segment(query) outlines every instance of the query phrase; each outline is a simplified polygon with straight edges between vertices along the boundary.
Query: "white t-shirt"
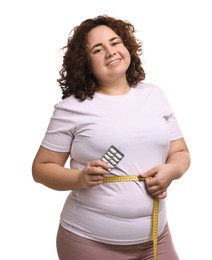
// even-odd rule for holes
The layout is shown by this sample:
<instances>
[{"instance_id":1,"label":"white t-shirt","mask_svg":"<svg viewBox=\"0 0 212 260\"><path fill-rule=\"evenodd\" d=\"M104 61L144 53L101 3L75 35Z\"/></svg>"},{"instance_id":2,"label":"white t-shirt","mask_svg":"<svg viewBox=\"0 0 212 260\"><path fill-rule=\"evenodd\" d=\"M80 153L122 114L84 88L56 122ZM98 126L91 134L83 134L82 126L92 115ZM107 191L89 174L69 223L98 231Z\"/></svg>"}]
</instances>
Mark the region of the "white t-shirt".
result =
<instances>
[{"instance_id":1,"label":"white t-shirt","mask_svg":"<svg viewBox=\"0 0 212 260\"><path fill-rule=\"evenodd\" d=\"M111 173L115 175L136 175L144 172L157 165L165 163L170 141L182 138L182 134L169 103L161 90L157 86L145 83L139 83L136 87L132 87L128 93L120 96L113 96L95 93L93 100L78 101L73 95L55 105L55 109L45 136L41 145L53 151L66 152L70 151L70 164L72 168L82 169L91 160L100 159L106 150L112 145L118 148L125 156ZM61 215L60 222L64 228L86 238L110 244L134 244L146 242L152 240L151 227L153 201L145 186L144 182L133 181L127 182L105 183L91 189L75 190L71 191L65 202ZM158 235L162 233L166 223L165 198L160 201Z\"/></svg>"}]
</instances>

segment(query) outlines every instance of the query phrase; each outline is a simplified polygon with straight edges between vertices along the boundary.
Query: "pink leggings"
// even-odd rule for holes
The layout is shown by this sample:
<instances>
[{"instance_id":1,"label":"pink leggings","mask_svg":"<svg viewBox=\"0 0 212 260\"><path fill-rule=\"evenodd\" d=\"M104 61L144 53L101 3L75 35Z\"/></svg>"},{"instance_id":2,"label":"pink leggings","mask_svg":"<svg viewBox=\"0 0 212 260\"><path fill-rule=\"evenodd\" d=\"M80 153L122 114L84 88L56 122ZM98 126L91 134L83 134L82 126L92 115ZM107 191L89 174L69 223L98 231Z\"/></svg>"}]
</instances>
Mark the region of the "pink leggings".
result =
<instances>
[{"instance_id":1,"label":"pink leggings","mask_svg":"<svg viewBox=\"0 0 212 260\"><path fill-rule=\"evenodd\" d=\"M66 230L59 226L57 237L57 249L58 255L60 260L153 260L153 241L134 245L111 245L98 242L94 241L81 237ZM171 235L167 224L163 233L159 236L158 241L158 260L179 260L173 245Z\"/></svg>"}]
</instances>

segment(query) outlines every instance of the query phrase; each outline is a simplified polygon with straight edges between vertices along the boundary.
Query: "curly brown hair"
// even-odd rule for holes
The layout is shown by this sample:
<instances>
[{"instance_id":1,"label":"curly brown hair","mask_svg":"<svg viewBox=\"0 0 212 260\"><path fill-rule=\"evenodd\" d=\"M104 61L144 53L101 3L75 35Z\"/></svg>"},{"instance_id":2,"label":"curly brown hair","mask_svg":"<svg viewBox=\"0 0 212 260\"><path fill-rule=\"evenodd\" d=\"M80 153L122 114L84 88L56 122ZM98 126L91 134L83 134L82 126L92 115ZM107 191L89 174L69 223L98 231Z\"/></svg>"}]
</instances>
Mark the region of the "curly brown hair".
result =
<instances>
[{"instance_id":1,"label":"curly brown hair","mask_svg":"<svg viewBox=\"0 0 212 260\"><path fill-rule=\"evenodd\" d=\"M57 81L62 91L62 100L69 96L74 95L78 100L82 101L86 99L92 99L94 94L98 88L94 77L90 72L88 63L86 46L87 42L87 35L89 31L98 26L105 25L109 27L122 39L125 46L129 51L131 58L131 62L126 73L127 80L130 86L133 87L139 82L145 79L145 74L140 57L143 51L141 41L137 40L134 35L135 31L134 27L131 23L105 15L95 17L94 19L88 19L84 21L78 26L74 27L70 33L67 44L63 49L65 49L62 66L59 72L60 77Z\"/></svg>"}]
</instances>

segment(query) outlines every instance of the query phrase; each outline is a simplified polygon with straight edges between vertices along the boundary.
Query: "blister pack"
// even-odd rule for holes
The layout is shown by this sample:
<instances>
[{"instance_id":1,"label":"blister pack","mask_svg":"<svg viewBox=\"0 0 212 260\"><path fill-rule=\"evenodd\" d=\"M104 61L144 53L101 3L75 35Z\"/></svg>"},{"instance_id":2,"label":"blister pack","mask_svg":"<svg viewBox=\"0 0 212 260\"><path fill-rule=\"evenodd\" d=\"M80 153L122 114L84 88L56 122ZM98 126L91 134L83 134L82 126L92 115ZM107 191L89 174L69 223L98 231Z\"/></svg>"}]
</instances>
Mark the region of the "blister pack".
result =
<instances>
[{"instance_id":1,"label":"blister pack","mask_svg":"<svg viewBox=\"0 0 212 260\"><path fill-rule=\"evenodd\" d=\"M101 158L101 160L107 163L110 167L109 171L110 171L123 159L124 155L121 151L120 151L113 145L112 144L109 148Z\"/></svg>"}]
</instances>

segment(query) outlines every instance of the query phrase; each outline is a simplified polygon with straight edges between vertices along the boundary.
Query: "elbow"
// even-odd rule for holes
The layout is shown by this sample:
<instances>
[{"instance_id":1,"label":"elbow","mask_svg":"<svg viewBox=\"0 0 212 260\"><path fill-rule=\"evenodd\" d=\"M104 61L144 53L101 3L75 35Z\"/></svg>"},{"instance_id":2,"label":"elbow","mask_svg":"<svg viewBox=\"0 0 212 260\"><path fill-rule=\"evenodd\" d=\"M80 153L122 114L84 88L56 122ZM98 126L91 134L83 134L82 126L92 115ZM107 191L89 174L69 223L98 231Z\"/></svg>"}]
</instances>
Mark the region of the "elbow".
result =
<instances>
[{"instance_id":1,"label":"elbow","mask_svg":"<svg viewBox=\"0 0 212 260\"><path fill-rule=\"evenodd\" d=\"M182 152L183 155L180 159L179 169L182 176L189 168L191 163L191 160L190 155L188 151L186 151Z\"/></svg>"},{"instance_id":2,"label":"elbow","mask_svg":"<svg viewBox=\"0 0 212 260\"><path fill-rule=\"evenodd\" d=\"M33 169L32 171L32 177L34 181L38 183L39 182L36 174Z\"/></svg>"},{"instance_id":3,"label":"elbow","mask_svg":"<svg viewBox=\"0 0 212 260\"><path fill-rule=\"evenodd\" d=\"M187 150L187 152L185 152L185 156L187 157L187 169L186 170L190 167L191 163L191 159L190 154Z\"/></svg>"},{"instance_id":4,"label":"elbow","mask_svg":"<svg viewBox=\"0 0 212 260\"><path fill-rule=\"evenodd\" d=\"M35 182L37 183L41 182L39 180L38 171L36 165L33 163L31 171L32 173L32 177Z\"/></svg>"}]
</instances>

